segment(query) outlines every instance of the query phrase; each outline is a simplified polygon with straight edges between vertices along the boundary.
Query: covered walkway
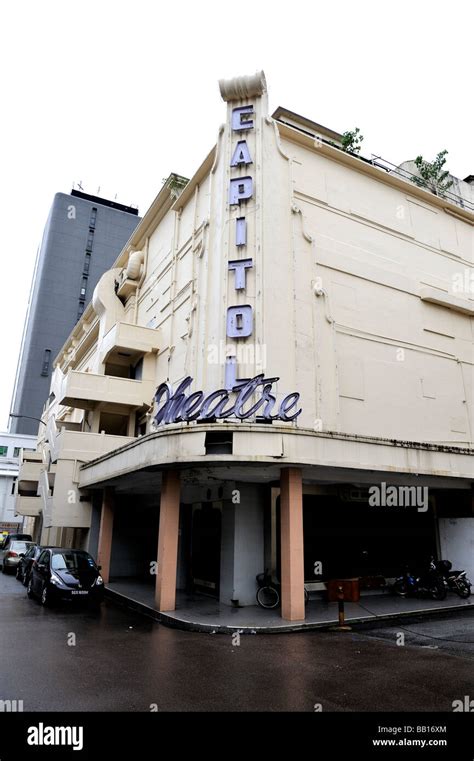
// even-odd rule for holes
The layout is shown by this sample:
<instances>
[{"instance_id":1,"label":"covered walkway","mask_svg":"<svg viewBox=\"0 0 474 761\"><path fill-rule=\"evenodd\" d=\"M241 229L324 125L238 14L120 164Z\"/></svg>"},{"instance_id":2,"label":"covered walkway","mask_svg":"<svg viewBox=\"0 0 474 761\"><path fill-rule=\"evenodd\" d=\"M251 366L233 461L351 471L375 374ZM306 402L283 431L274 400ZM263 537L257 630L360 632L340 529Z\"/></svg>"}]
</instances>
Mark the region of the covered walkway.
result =
<instances>
[{"instance_id":1,"label":"covered walkway","mask_svg":"<svg viewBox=\"0 0 474 761\"><path fill-rule=\"evenodd\" d=\"M143 613L166 625L188 630L231 634L238 631L242 634L273 633L325 628L338 622L338 604L326 602L320 595L311 598L306 608L306 617L304 621L290 622L282 619L280 609L265 610L256 605L239 608L233 608L207 596L197 594L192 597L178 591L176 598L176 607L174 611L160 612L156 606L154 595L154 585L140 583L133 579L121 579L107 584L107 594L109 598ZM414 598L403 599L387 593L363 595L359 603L345 603L346 622L353 624L403 618L407 616L445 614L473 608L472 598L463 600L450 593L444 601Z\"/></svg>"}]
</instances>

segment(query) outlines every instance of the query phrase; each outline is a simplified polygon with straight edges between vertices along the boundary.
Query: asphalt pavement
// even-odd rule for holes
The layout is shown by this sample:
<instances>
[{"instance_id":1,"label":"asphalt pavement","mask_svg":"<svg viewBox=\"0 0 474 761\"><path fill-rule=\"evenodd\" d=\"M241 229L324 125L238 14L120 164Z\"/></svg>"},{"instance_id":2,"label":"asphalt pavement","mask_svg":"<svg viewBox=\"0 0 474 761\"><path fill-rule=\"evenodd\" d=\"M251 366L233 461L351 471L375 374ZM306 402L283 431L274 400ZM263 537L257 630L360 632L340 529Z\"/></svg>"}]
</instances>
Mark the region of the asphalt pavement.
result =
<instances>
[{"instance_id":1,"label":"asphalt pavement","mask_svg":"<svg viewBox=\"0 0 474 761\"><path fill-rule=\"evenodd\" d=\"M265 635L214 635L173 630L106 601L98 613L75 607L47 608L27 598L25 588L12 576L0 575L0 700L23 700L23 711L299 711L421 711L452 712L452 702L474 694L474 619L472 611L441 619L345 633L313 632Z\"/></svg>"}]
</instances>

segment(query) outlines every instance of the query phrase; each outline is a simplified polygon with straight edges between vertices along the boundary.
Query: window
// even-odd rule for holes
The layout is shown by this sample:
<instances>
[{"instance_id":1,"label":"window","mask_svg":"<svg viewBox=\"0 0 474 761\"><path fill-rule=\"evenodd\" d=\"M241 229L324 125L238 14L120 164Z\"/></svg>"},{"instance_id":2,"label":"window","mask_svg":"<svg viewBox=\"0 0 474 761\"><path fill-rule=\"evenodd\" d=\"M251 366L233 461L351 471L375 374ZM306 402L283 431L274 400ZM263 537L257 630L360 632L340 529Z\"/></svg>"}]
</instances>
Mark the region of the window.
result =
<instances>
[{"instance_id":1,"label":"window","mask_svg":"<svg viewBox=\"0 0 474 761\"><path fill-rule=\"evenodd\" d=\"M206 455L211 454L232 454L233 448L233 433L215 431L213 432L207 432L205 436L205 451Z\"/></svg>"},{"instance_id":2,"label":"window","mask_svg":"<svg viewBox=\"0 0 474 761\"><path fill-rule=\"evenodd\" d=\"M93 559L89 554L84 551L79 551L72 549L71 550L53 554L52 559L52 570L66 570L74 572L91 570L89 568L95 568L95 564Z\"/></svg>"},{"instance_id":3,"label":"window","mask_svg":"<svg viewBox=\"0 0 474 761\"><path fill-rule=\"evenodd\" d=\"M0 457L6 457L8 452L8 448L9 447L1 445L3 446L0 446Z\"/></svg>"},{"instance_id":4,"label":"window","mask_svg":"<svg viewBox=\"0 0 474 761\"><path fill-rule=\"evenodd\" d=\"M38 565L42 564L48 567L49 567L50 562L49 557L49 551L43 551L39 557L38 560Z\"/></svg>"},{"instance_id":5,"label":"window","mask_svg":"<svg viewBox=\"0 0 474 761\"><path fill-rule=\"evenodd\" d=\"M44 376L48 376L49 372L51 356L51 350L49 349L45 349L44 352L42 368L41 375Z\"/></svg>"},{"instance_id":6,"label":"window","mask_svg":"<svg viewBox=\"0 0 474 761\"><path fill-rule=\"evenodd\" d=\"M85 297L87 288L88 279L87 277L83 277L82 279L82 283L81 287L80 294L81 297Z\"/></svg>"},{"instance_id":7,"label":"window","mask_svg":"<svg viewBox=\"0 0 474 761\"><path fill-rule=\"evenodd\" d=\"M15 457L19 457L21 449L21 447L15 447L13 456Z\"/></svg>"},{"instance_id":8,"label":"window","mask_svg":"<svg viewBox=\"0 0 474 761\"><path fill-rule=\"evenodd\" d=\"M17 477L15 477L12 479L12 483L11 494L14 495L15 493L15 487L17 479Z\"/></svg>"},{"instance_id":9,"label":"window","mask_svg":"<svg viewBox=\"0 0 474 761\"><path fill-rule=\"evenodd\" d=\"M84 263L83 272L86 276L89 272L90 268L91 255L90 253L86 253Z\"/></svg>"},{"instance_id":10,"label":"window","mask_svg":"<svg viewBox=\"0 0 474 761\"><path fill-rule=\"evenodd\" d=\"M83 301L79 301L78 312L77 317L78 321L81 317L84 311L85 305Z\"/></svg>"},{"instance_id":11,"label":"window","mask_svg":"<svg viewBox=\"0 0 474 761\"><path fill-rule=\"evenodd\" d=\"M91 211L90 220L90 228L94 228L96 223L97 215L97 208L93 207Z\"/></svg>"},{"instance_id":12,"label":"window","mask_svg":"<svg viewBox=\"0 0 474 761\"><path fill-rule=\"evenodd\" d=\"M92 249L94 237L94 231L90 229L88 235L87 239L86 248L87 251L91 251Z\"/></svg>"}]
</instances>

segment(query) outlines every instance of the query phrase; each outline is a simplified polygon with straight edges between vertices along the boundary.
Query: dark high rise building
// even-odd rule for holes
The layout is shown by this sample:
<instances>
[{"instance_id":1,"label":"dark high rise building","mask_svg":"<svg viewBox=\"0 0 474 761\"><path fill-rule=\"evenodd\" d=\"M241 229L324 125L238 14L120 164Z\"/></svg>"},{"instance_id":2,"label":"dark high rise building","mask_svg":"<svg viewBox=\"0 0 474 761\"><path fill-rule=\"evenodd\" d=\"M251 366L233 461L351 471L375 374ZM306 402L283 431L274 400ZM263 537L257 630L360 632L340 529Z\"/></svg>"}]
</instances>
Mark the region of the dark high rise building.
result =
<instances>
[{"instance_id":1,"label":"dark high rise building","mask_svg":"<svg viewBox=\"0 0 474 761\"><path fill-rule=\"evenodd\" d=\"M45 401L49 393L53 361L92 296L95 285L103 273L110 268L140 220L137 209L90 195L74 189L70 194L56 193L45 228L35 267L13 395L11 411L20 417L11 419L11 433L34 434L38 429L38 422L28 418L40 418Z\"/></svg>"}]
</instances>

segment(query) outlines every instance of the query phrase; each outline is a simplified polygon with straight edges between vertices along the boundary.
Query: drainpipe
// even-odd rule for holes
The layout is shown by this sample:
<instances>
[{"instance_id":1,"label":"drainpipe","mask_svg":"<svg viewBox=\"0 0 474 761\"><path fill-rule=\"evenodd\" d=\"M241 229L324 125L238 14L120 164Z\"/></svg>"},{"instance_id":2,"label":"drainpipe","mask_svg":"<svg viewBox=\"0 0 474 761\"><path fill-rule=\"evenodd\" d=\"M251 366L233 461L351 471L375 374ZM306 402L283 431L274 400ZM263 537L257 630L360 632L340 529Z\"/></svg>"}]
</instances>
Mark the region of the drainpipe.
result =
<instances>
[{"instance_id":1,"label":"drainpipe","mask_svg":"<svg viewBox=\"0 0 474 761\"><path fill-rule=\"evenodd\" d=\"M171 360L171 356L174 348L173 341L173 334L175 306L176 287L178 252L178 243L181 215L181 210L175 212L173 239L173 252L170 297L171 304L170 327L170 341L168 349L168 365L167 378L169 378L169 367Z\"/></svg>"},{"instance_id":2,"label":"drainpipe","mask_svg":"<svg viewBox=\"0 0 474 761\"><path fill-rule=\"evenodd\" d=\"M461 360L456 356L456 361L460 369L461 377L463 386L464 396L464 403L466 406L466 410L468 426L469 443L472 444L473 440L473 435L471 423L471 419L469 407L469 394L468 396L465 380L463 369L463 364Z\"/></svg>"},{"instance_id":3,"label":"drainpipe","mask_svg":"<svg viewBox=\"0 0 474 761\"><path fill-rule=\"evenodd\" d=\"M149 237L147 236L145 244L144 251L142 271L135 293L133 324L137 325L138 313L138 295L141 288L144 282L146 276L147 268L148 257L149 243Z\"/></svg>"}]
</instances>

